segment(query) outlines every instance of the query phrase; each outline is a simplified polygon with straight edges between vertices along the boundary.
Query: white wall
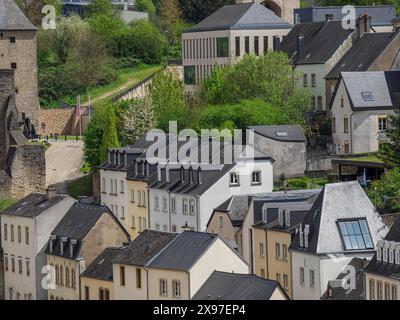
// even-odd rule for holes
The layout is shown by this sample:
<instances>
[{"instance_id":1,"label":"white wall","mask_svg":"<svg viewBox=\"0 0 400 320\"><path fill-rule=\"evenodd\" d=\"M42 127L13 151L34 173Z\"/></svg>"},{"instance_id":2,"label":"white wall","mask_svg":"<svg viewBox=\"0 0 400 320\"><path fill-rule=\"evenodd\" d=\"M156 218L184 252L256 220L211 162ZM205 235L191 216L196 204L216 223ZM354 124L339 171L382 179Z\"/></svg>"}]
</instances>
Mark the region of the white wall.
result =
<instances>
[{"instance_id":1,"label":"white wall","mask_svg":"<svg viewBox=\"0 0 400 320\"><path fill-rule=\"evenodd\" d=\"M303 75L307 75L307 80L308 86L304 89L310 89L312 96L315 96L315 105L312 110L326 111L326 86L324 77L326 76L325 64L306 64L304 65L296 65L295 70L300 73L298 88L304 88ZM312 88L312 74L316 74L316 86ZM318 102L318 96L322 97L322 108L320 109L317 108Z\"/></svg>"},{"instance_id":2,"label":"white wall","mask_svg":"<svg viewBox=\"0 0 400 320\"><path fill-rule=\"evenodd\" d=\"M123 265L125 268L125 286L120 285L120 264L113 264L113 276L114 296L115 300L147 300L147 273L145 269L141 267L131 266L127 265ZM136 283L136 268L140 268L141 272L141 288L137 288Z\"/></svg>"},{"instance_id":3,"label":"white wall","mask_svg":"<svg viewBox=\"0 0 400 320\"><path fill-rule=\"evenodd\" d=\"M291 251L292 259L292 276L293 300L319 300L321 296L320 291L321 293L320 262L319 256L317 256L295 251ZM303 286L300 282L300 269L302 266L304 268L305 282ZM315 286L311 287L310 284L310 270L314 270Z\"/></svg>"}]
</instances>

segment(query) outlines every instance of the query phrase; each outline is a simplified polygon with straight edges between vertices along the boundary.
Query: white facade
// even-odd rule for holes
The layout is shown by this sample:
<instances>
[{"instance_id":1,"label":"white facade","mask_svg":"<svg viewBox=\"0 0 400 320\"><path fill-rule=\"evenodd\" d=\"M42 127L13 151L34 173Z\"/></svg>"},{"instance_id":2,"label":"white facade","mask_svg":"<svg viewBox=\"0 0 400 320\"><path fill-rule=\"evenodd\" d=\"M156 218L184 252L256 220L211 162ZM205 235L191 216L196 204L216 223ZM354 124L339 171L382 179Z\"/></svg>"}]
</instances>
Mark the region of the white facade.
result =
<instances>
[{"instance_id":1,"label":"white facade","mask_svg":"<svg viewBox=\"0 0 400 320\"><path fill-rule=\"evenodd\" d=\"M383 142L387 141L386 131L382 126L385 122L387 129L388 117L394 114L394 111L390 109L384 110L381 109L377 110L355 111L351 109L350 99L344 84L343 80L341 80L332 104L332 131L333 141L335 148L337 154L366 153L375 152L379 150L379 145Z\"/></svg>"},{"instance_id":2,"label":"white facade","mask_svg":"<svg viewBox=\"0 0 400 320\"><path fill-rule=\"evenodd\" d=\"M67 197L35 218L13 215L1 214L1 225L2 235L1 244L3 248L5 260L5 299L10 300L21 299L35 299L33 300L47 299L47 291L42 285L42 280L46 275L42 273L42 269L46 264L46 256L41 252L48 240L51 232L68 211L75 201L72 197ZM7 228L7 235L4 233Z\"/></svg>"},{"instance_id":3,"label":"white facade","mask_svg":"<svg viewBox=\"0 0 400 320\"><path fill-rule=\"evenodd\" d=\"M186 225L194 231L205 231L207 223L214 209L224 201L233 195L244 194L271 192L273 187L273 174L272 161L268 160L241 162L233 167L203 193L199 195L174 193L170 193L164 190L150 188L149 196L150 210L150 228L154 230L173 232L179 232L183 231L182 226ZM253 170L261 172L261 184L252 184L251 178ZM239 185L230 185L231 172L239 175ZM175 211L171 210L173 206L171 201L175 201ZM187 206L187 214L183 211ZM166 207L162 204L166 203Z\"/></svg>"}]
</instances>

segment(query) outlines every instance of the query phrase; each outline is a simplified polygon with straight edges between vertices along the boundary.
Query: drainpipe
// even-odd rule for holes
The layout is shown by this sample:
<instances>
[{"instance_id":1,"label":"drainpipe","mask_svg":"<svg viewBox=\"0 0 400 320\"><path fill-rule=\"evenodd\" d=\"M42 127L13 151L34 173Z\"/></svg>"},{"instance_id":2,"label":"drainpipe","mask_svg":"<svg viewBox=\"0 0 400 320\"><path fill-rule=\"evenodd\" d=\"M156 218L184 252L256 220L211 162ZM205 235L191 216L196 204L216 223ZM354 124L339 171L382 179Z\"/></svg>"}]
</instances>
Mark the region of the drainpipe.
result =
<instances>
[{"instance_id":1,"label":"drainpipe","mask_svg":"<svg viewBox=\"0 0 400 320\"><path fill-rule=\"evenodd\" d=\"M195 198L196 200L196 213L197 227L197 231L202 232L204 231L200 230L200 212L199 201L199 197L197 194Z\"/></svg>"},{"instance_id":2,"label":"drainpipe","mask_svg":"<svg viewBox=\"0 0 400 320\"><path fill-rule=\"evenodd\" d=\"M269 274L269 270L268 257L269 259L268 254L268 234L267 230L265 230L265 234L266 246L265 250L266 258L266 265L267 279L270 279Z\"/></svg>"},{"instance_id":3,"label":"drainpipe","mask_svg":"<svg viewBox=\"0 0 400 320\"><path fill-rule=\"evenodd\" d=\"M190 273L191 272L187 271L186 272L188 276L188 300L191 300L191 292L190 277Z\"/></svg>"},{"instance_id":4,"label":"drainpipe","mask_svg":"<svg viewBox=\"0 0 400 320\"><path fill-rule=\"evenodd\" d=\"M350 152L353 153L353 119L352 121L353 116L355 113L353 112L350 116L350 127L349 125L350 133Z\"/></svg>"},{"instance_id":5,"label":"drainpipe","mask_svg":"<svg viewBox=\"0 0 400 320\"><path fill-rule=\"evenodd\" d=\"M146 295L148 301L149 299L149 283L148 268L145 266L143 267L146 273Z\"/></svg>"},{"instance_id":6,"label":"drainpipe","mask_svg":"<svg viewBox=\"0 0 400 320\"><path fill-rule=\"evenodd\" d=\"M169 223L169 229L170 233L172 231L172 227L171 222L172 222L171 211L171 194L168 190L168 205L167 209L168 207Z\"/></svg>"}]
</instances>

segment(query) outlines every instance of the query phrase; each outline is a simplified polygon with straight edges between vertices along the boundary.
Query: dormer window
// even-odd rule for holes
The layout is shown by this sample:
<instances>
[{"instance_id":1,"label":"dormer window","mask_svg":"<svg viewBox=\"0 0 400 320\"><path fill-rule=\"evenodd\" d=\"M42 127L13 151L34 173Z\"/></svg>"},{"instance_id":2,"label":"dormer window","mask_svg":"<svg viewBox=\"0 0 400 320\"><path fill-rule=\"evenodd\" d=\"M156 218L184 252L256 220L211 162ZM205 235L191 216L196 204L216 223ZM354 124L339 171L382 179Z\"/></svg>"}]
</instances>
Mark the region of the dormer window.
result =
<instances>
[{"instance_id":1,"label":"dormer window","mask_svg":"<svg viewBox=\"0 0 400 320\"><path fill-rule=\"evenodd\" d=\"M304 247L307 248L308 248L309 242L309 230L310 226L307 224L306 226L305 224L304 231Z\"/></svg>"},{"instance_id":2,"label":"dormer window","mask_svg":"<svg viewBox=\"0 0 400 320\"><path fill-rule=\"evenodd\" d=\"M262 209L262 220L265 222L267 222L267 208L264 206Z\"/></svg>"},{"instance_id":3,"label":"dormer window","mask_svg":"<svg viewBox=\"0 0 400 320\"><path fill-rule=\"evenodd\" d=\"M338 225L345 251L346 250L358 250L373 249L374 246L370 232L365 218L360 219L338 221Z\"/></svg>"},{"instance_id":4,"label":"dormer window","mask_svg":"<svg viewBox=\"0 0 400 320\"><path fill-rule=\"evenodd\" d=\"M285 225L286 227L290 227L290 210L287 209L285 212Z\"/></svg>"},{"instance_id":5,"label":"dormer window","mask_svg":"<svg viewBox=\"0 0 400 320\"><path fill-rule=\"evenodd\" d=\"M400 265L400 244L396 244L395 253L395 263L396 265Z\"/></svg>"},{"instance_id":6,"label":"dormer window","mask_svg":"<svg viewBox=\"0 0 400 320\"><path fill-rule=\"evenodd\" d=\"M279 225L282 226L283 226L284 222L284 214L283 209L279 208L278 213L278 217Z\"/></svg>"},{"instance_id":7,"label":"dormer window","mask_svg":"<svg viewBox=\"0 0 400 320\"><path fill-rule=\"evenodd\" d=\"M299 241L300 247L303 247L304 245L304 237L303 228L301 224L300 223L299 232Z\"/></svg>"}]
</instances>

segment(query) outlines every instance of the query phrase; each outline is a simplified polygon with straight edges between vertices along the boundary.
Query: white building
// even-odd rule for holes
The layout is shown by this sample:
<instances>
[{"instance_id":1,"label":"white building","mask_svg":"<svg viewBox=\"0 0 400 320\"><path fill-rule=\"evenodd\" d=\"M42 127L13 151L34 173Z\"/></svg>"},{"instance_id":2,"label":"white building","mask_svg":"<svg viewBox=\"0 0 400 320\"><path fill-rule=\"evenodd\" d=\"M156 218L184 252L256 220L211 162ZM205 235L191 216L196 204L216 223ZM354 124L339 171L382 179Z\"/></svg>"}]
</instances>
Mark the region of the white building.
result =
<instances>
[{"instance_id":1,"label":"white building","mask_svg":"<svg viewBox=\"0 0 400 320\"><path fill-rule=\"evenodd\" d=\"M250 194L273 191L273 159L259 152L255 151L254 158L247 158L243 155L231 164L220 165L208 164L174 164L160 165L154 182L149 185L150 219L150 229L172 232L180 232L184 230L204 231L214 209L231 196L241 194Z\"/></svg>"},{"instance_id":2,"label":"white building","mask_svg":"<svg viewBox=\"0 0 400 320\"><path fill-rule=\"evenodd\" d=\"M354 257L371 259L374 254L374 249L377 243L386 236L388 230L378 213L358 182L327 184L322 191L300 227L290 247L292 262L293 300L319 300L327 290L329 282L335 280L338 276ZM354 284L350 279L350 286Z\"/></svg>"},{"instance_id":3,"label":"white building","mask_svg":"<svg viewBox=\"0 0 400 320\"><path fill-rule=\"evenodd\" d=\"M2 233L1 244L4 251L5 287L5 299L10 300L32 300L47 299L47 292L46 288L42 286L42 281L46 276L46 271L42 274L42 269L46 264L46 257L43 250L53 229L59 222L74 203L74 199L65 195L56 195L50 198L46 195L42 194L32 193L7 209L1 213L1 227Z\"/></svg>"},{"instance_id":4,"label":"white building","mask_svg":"<svg viewBox=\"0 0 400 320\"><path fill-rule=\"evenodd\" d=\"M277 49L282 39L283 39L293 26L279 17L272 11L259 4L250 2L241 4L231 5L227 5L218 10L195 26L183 33L182 38L182 55L184 71L184 76L185 88L188 93L193 93L197 87L196 85L202 82L212 71L217 65L222 67L232 65L247 53L252 53L257 55L265 53L269 49Z\"/></svg>"},{"instance_id":5,"label":"white building","mask_svg":"<svg viewBox=\"0 0 400 320\"><path fill-rule=\"evenodd\" d=\"M394 114L397 99L400 92L400 72L396 71L390 72L343 72L337 88L336 93L331 106L332 120L332 131L333 141L335 148L337 154L350 154L375 152L379 150L380 144L387 141L386 131L389 125L389 116Z\"/></svg>"}]
</instances>

